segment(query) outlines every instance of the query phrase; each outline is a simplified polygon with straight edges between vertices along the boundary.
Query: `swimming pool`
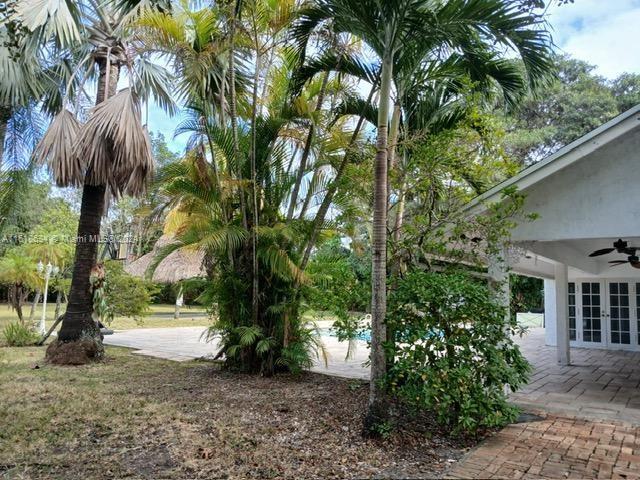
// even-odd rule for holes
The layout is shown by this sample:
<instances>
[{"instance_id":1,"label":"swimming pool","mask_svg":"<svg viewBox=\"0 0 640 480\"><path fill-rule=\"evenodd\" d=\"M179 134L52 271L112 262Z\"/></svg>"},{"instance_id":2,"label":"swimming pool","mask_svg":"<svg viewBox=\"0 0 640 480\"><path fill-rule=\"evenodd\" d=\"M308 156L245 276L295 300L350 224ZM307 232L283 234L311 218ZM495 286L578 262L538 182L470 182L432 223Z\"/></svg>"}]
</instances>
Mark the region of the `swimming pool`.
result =
<instances>
[{"instance_id":1,"label":"swimming pool","mask_svg":"<svg viewBox=\"0 0 640 480\"><path fill-rule=\"evenodd\" d=\"M318 330L321 337L332 337L336 338L338 337L337 333L333 327L326 327L324 328L319 328ZM360 332L356 335L356 339L368 342L372 341L371 340L371 330L365 330ZM435 330L427 334L428 338L438 337L443 338L443 331ZM403 338L400 336L399 341Z\"/></svg>"},{"instance_id":2,"label":"swimming pool","mask_svg":"<svg viewBox=\"0 0 640 480\"><path fill-rule=\"evenodd\" d=\"M338 337L337 333L333 327L329 327L327 328L319 328L318 330L321 337L332 337L336 338ZM356 339L369 342L371 339L371 333L369 329L364 331L360 332L356 335Z\"/></svg>"}]
</instances>

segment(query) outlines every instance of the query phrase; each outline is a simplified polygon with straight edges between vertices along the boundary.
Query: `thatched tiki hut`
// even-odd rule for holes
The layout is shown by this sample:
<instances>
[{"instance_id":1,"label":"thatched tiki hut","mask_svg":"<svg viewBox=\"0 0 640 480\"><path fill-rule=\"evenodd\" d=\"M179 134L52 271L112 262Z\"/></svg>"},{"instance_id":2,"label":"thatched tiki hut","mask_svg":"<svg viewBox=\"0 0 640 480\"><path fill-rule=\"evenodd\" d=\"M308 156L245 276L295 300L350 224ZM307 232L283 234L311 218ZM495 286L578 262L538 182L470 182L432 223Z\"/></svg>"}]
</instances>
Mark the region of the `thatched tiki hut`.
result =
<instances>
[{"instance_id":1,"label":"thatched tiki hut","mask_svg":"<svg viewBox=\"0 0 640 480\"><path fill-rule=\"evenodd\" d=\"M174 284L179 283L184 280L201 277L206 277L206 271L204 265L204 253L196 250L180 249L174 251L160 261L156 268L152 272L152 266L163 249L171 245L172 237L164 234L156 243L152 252L146 254L125 266L125 271L133 276L146 277L157 283ZM178 320L183 302L183 290L181 285L176 300L176 308L174 317Z\"/></svg>"}]
</instances>

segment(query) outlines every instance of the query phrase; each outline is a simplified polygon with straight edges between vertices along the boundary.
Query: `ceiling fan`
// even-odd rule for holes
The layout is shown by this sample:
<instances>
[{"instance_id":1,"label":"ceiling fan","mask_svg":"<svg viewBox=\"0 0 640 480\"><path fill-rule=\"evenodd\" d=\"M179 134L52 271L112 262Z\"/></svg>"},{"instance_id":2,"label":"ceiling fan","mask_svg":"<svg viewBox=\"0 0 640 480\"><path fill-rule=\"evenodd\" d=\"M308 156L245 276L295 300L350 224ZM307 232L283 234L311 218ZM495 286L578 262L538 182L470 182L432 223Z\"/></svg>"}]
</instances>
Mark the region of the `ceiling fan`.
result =
<instances>
[{"instance_id":1,"label":"ceiling fan","mask_svg":"<svg viewBox=\"0 0 640 480\"><path fill-rule=\"evenodd\" d=\"M630 256L635 255L635 252L640 249L639 247L628 247L628 243L619 238L617 241L613 243L613 248L608 248L597 250L588 255L590 257L594 257L603 255L611 253L617 250L617 253L626 254Z\"/></svg>"},{"instance_id":2,"label":"ceiling fan","mask_svg":"<svg viewBox=\"0 0 640 480\"><path fill-rule=\"evenodd\" d=\"M628 263L634 268L640 269L640 258L636 255L636 251L640 250L640 247L629 247L627 242L620 239L613 243L613 248L599 249L589 254L589 257L594 257L608 254L614 252L614 251L621 254L625 254L628 256L627 260L619 260L609 261L612 267Z\"/></svg>"},{"instance_id":3,"label":"ceiling fan","mask_svg":"<svg viewBox=\"0 0 640 480\"><path fill-rule=\"evenodd\" d=\"M611 264L611 267L617 266L628 263L634 268L640 269L640 259L639 257L635 255L630 255L627 260L620 260L610 261L607 263Z\"/></svg>"}]
</instances>

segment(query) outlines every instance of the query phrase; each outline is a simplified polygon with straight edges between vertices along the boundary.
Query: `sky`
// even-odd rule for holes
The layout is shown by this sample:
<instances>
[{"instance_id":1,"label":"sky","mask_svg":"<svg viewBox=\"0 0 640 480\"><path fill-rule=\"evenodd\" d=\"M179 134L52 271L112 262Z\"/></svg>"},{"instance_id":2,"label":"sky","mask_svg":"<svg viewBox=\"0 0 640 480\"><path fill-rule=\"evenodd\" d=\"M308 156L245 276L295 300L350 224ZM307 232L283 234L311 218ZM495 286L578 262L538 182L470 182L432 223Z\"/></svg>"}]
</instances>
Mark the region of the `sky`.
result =
<instances>
[{"instance_id":1,"label":"sky","mask_svg":"<svg viewBox=\"0 0 640 480\"><path fill-rule=\"evenodd\" d=\"M640 0L574 0L573 4L557 6L557 1L553 1L547 12L547 17L553 37L558 50L597 66L597 73L609 78L614 78L624 72L640 73L640 52L637 48L640 23Z\"/></svg>"},{"instance_id":2,"label":"sky","mask_svg":"<svg viewBox=\"0 0 640 480\"><path fill-rule=\"evenodd\" d=\"M547 11L547 20L557 50L588 62L596 66L596 73L612 79L624 72L640 73L640 53L638 49L640 24L640 0L576 0L572 3L558 6L558 0L549 0L551 3ZM173 133L180 117L171 118L155 106L150 106L148 123L150 131L163 133L171 149L177 152L183 151L187 139L185 135L173 139Z\"/></svg>"}]
</instances>

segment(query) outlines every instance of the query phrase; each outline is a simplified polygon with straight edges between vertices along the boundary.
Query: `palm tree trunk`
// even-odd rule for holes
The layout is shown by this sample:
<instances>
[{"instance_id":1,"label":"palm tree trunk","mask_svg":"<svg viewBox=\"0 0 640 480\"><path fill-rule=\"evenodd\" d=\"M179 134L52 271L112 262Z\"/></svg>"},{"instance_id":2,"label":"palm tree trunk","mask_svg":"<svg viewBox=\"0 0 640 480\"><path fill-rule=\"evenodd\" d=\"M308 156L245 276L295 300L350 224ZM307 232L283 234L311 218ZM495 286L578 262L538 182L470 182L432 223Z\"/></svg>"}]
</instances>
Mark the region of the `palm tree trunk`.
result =
<instances>
[{"instance_id":1,"label":"palm tree trunk","mask_svg":"<svg viewBox=\"0 0 640 480\"><path fill-rule=\"evenodd\" d=\"M58 338L62 342L78 341L83 336L97 337L99 333L98 327L92 317L93 309L93 294L90 282L91 271L96 263L98 251L101 220L104 211L106 186L84 185L78 231L78 236L69 300Z\"/></svg>"},{"instance_id":2,"label":"palm tree trunk","mask_svg":"<svg viewBox=\"0 0 640 480\"><path fill-rule=\"evenodd\" d=\"M324 224L325 219L345 169L351 159L350 150L354 144L363 125L365 120L363 114L359 119L353 132L347 149L337 170L335 177L329 186L316 215L314 221L311 234L305 248L302 260L300 266L301 270L305 269L310 258L311 252L316 242ZM373 85L368 96L367 103L370 103L376 90L377 85Z\"/></svg>"},{"instance_id":3,"label":"palm tree trunk","mask_svg":"<svg viewBox=\"0 0 640 480\"><path fill-rule=\"evenodd\" d=\"M181 308L182 307L184 302L183 287L184 286L180 285L178 293L176 297L174 313L174 320L179 320L180 316Z\"/></svg>"},{"instance_id":4,"label":"palm tree trunk","mask_svg":"<svg viewBox=\"0 0 640 480\"><path fill-rule=\"evenodd\" d=\"M56 297L56 304L54 314L54 321L58 319L60 312L62 301L62 291L58 290Z\"/></svg>"},{"instance_id":5,"label":"palm tree trunk","mask_svg":"<svg viewBox=\"0 0 640 480\"><path fill-rule=\"evenodd\" d=\"M230 34L229 59L229 74L230 78L229 93L230 97L229 104L230 115L231 121L234 162L238 169L240 160L240 152L238 135L237 110L236 85L235 58L235 43L236 25L237 19L236 10L240 0L235 0L232 15ZM244 229L248 229L248 222L245 195L241 187L239 190L240 202ZM239 171L238 178L240 178Z\"/></svg>"},{"instance_id":6,"label":"palm tree trunk","mask_svg":"<svg viewBox=\"0 0 640 480\"><path fill-rule=\"evenodd\" d=\"M11 110L7 107L0 107L0 172L2 169L3 160L4 152L4 147L6 136L7 131L8 123L11 117Z\"/></svg>"},{"instance_id":7,"label":"palm tree trunk","mask_svg":"<svg viewBox=\"0 0 640 480\"><path fill-rule=\"evenodd\" d=\"M250 166L251 170L253 224L251 230L251 235L252 249L251 253L252 263L252 320L254 325L258 325L259 307L259 269L257 253L257 229L259 225L258 198L258 187L256 165L257 120L258 96L258 91L261 63L260 47L258 43L257 31L254 30L255 36L256 60L254 78L252 101L252 111L251 126L252 130Z\"/></svg>"},{"instance_id":8,"label":"palm tree trunk","mask_svg":"<svg viewBox=\"0 0 640 480\"><path fill-rule=\"evenodd\" d=\"M24 320L22 308L22 297L23 299L22 287L16 286L14 292L14 306L20 323L24 325Z\"/></svg>"},{"instance_id":9,"label":"palm tree trunk","mask_svg":"<svg viewBox=\"0 0 640 480\"><path fill-rule=\"evenodd\" d=\"M386 255L387 225L387 197L388 153L387 142L393 65L389 54L383 57L378 117L374 185L374 205L372 239L372 309L371 332L371 351L370 355L371 369L371 377L368 410L364 423L364 430L366 434L375 434L377 426L386 419L386 407L384 399L384 389L382 385L386 372L386 358L384 348L386 337L385 319L386 313Z\"/></svg>"},{"instance_id":10,"label":"palm tree trunk","mask_svg":"<svg viewBox=\"0 0 640 480\"><path fill-rule=\"evenodd\" d=\"M40 289L36 289L36 291L33 302L31 308L29 318L29 323L33 322L35 315L35 310L41 296L41 292Z\"/></svg>"},{"instance_id":11,"label":"palm tree trunk","mask_svg":"<svg viewBox=\"0 0 640 480\"><path fill-rule=\"evenodd\" d=\"M315 125L312 120L309 130L298 170L295 184L292 192L291 199L287 216L287 220L291 220L294 214L302 181L306 172L307 162L309 157L313 139L315 132ZM324 99L329 77L329 72L325 72L322 84L318 96L317 102L314 111L320 110L324 101Z\"/></svg>"},{"instance_id":12,"label":"palm tree trunk","mask_svg":"<svg viewBox=\"0 0 640 480\"><path fill-rule=\"evenodd\" d=\"M96 264L99 244L101 220L105 209L106 185L91 185L85 182L82 195L77 241L71 285L67 307L58 337L58 341L65 343L77 341L84 337L93 337L101 347L99 328L92 316L93 310L93 294L90 278L91 272ZM120 67L117 62L109 62L105 56L96 57L100 72L97 86L96 105L104 101L116 93ZM55 357L56 351L52 350L51 355ZM47 350L48 358L53 359ZM56 362L65 361L56 358Z\"/></svg>"}]
</instances>

